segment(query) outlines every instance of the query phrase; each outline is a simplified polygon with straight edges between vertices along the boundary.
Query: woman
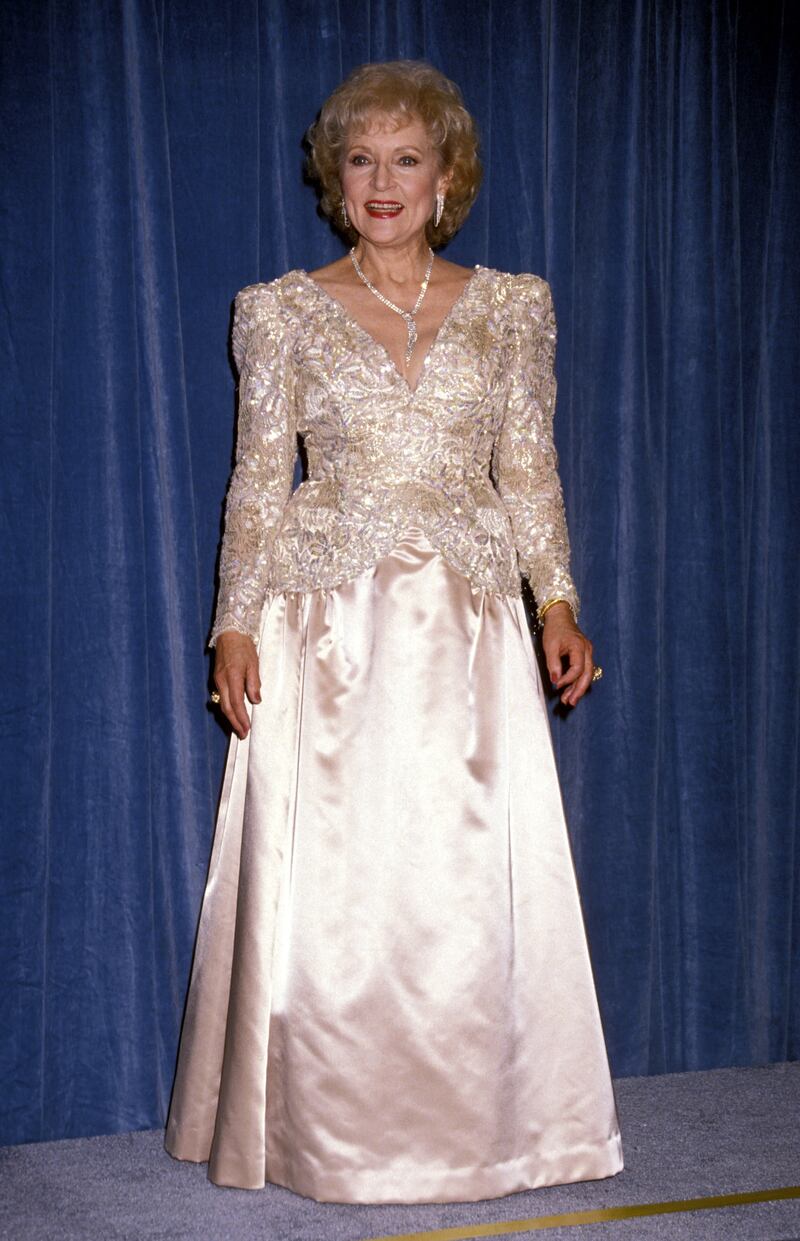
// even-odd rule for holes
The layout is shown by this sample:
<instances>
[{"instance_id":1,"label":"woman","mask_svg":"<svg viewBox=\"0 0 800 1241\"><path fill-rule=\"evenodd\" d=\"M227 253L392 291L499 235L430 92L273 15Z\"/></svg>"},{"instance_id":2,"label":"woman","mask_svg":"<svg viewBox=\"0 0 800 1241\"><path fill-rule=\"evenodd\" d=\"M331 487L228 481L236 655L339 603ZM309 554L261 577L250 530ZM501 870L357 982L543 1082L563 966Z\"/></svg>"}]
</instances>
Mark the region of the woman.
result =
<instances>
[{"instance_id":1,"label":"woman","mask_svg":"<svg viewBox=\"0 0 800 1241\"><path fill-rule=\"evenodd\" d=\"M433 253L462 223L479 188L475 129L456 87L428 64L403 61L362 66L333 93L310 132L310 165L322 188L322 206L354 245L349 254L328 266L245 288L236 298L233 343L240 378L237 462L227 500L219 601L213 633L217 694L233 728L165 1141L172 1156L209 1162L208 1176L217 1184L256 1188L269 1180L324 1202L473 1201L547 1184L610 1176L623 1166L614 1102L547 722L546 705L520 596L520 568L535 590L549 675L563 702L574 707L595 677L591 644L580 630L552 432L555 330L550 289L541 277L457 266ZM297 434L305 443L309 477L291 494Z\"/></svg>"}]
</instances>

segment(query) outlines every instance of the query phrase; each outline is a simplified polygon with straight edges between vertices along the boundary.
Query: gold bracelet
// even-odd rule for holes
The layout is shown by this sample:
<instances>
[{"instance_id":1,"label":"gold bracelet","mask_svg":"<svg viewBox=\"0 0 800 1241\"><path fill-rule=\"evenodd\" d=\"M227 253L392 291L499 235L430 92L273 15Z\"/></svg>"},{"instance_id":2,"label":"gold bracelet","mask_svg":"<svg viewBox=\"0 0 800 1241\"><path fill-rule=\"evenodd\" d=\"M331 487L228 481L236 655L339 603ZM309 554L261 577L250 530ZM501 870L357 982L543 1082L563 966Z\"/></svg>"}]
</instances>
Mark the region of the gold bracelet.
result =
<instances>
[{"instance_id":1,"label":"gold bracelet","mask_svg":"<svg viewBox=\"0 0 800 1241\"><path fill-rule=\"evenodd\" d=\"M555 596L545 601L537 610L537 620L540 628L542 627L544 619L548 610L557 603L562 602L566 603L570 610L572 616L573 622L576 620L574 610L569 600L562 596Z\"/></svg>"}]
</instances>

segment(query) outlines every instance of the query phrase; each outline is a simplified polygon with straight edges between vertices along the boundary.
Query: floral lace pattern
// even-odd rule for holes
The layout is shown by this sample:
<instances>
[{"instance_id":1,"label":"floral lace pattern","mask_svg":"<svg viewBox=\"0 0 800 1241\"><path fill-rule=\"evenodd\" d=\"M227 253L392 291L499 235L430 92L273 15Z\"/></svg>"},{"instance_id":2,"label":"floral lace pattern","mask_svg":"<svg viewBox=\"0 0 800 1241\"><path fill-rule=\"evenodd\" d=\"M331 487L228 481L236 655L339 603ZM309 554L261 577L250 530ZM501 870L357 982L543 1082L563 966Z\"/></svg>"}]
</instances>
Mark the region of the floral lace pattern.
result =
<instances>
[{"instance_id":1,"label":"floral lace pattern","mask_svg":"<svg viewBox=\"0 0 800 1241\"><path fill-rule=\"evenodd\" d=\"M239 373L239 417L236 464L227 495L217 611L210 642L230 628L257 638L265 598L279 592L330 589L370 568L396 545L407 527L419 526L439 552L478 589L518 597L521 573L528 577L538 604L555 596L568 600L577 615L578 597L569 570L569 544L552 430L556 393L554 369L556 327L550 286L535 274L511 275L477 265L430 347L415 390L410 388L384 348L304 270L294 270L268 284L249 285L236 296L232 346ZM309 477L291 493L298 434L304 441Z\"/></svg>"}]
</instances>

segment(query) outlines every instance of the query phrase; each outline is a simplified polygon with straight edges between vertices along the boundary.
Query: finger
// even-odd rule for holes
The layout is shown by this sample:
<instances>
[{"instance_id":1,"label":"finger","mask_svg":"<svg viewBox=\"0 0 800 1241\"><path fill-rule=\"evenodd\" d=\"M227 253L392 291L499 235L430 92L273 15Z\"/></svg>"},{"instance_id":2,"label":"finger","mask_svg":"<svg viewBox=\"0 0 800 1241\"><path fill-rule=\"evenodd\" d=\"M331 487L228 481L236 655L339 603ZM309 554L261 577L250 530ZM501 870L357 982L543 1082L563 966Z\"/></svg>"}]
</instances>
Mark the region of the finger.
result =
<instances>
[{"instance_id":1,"label":"finger","mask_svg":"<svg viewBox=\"0 0 800 1241\"><path fill-rule=\"evenodd\" d=\"M567 705L574 706L587 691L591 684L594 667L592 660L590 658L585 661L585 666L581 674L571 689L567 691L566 698L561 701L566 700Z\"/></svg>"},{"instance_id":2,"label":"finger","mask_svg":"<svg viewBox=\"0 0 800 1241\"><path fill-rule=\"evenodd\" d=\"M568 705L574 706L587 691L591 687L595 666L593 655L593 644L586 638L583 652L584 658L583 667L571 690L568 691Z\"/></svg>"},{"instance_id":3,"label":"finger","mask_svg":"<svg viewBox=\"0 0 800 1241\"><path fill-rule=\"evenodd\" d=\"M570 678L569 682L565 682L566 687L561 695L561 701L566 705L573 706L576 700L576 691L581 679L585 675L582 667L574 667L570 669Z\"/></svg>"},{"instance_id":4,"label":"finger","mask_svg":"<svg viewBox=\"0 0 800 1241\"><path fill-rule=\"evenodd\" d=\"M224 713L239 737L243 739L249 730L250 724L244 701L244 682L242 676L231 673L220 677L218 687L221 697L221 706Z\"/></svg>"},{"instance_id":5,"label":"finger","mask_svg":"<svg viewBox=\"0 0 800 1241\"><path fill-rule=\"evenodd\" d=\"M258 660L255 658L249 661L246 672L246 680L245 682L247 695L251 703L256 704L261 702L261 687Z\"/></svg>"},{"instance_id":6,"label":"finger","mask_svg":"<svg viewBox=\"0 0 800 1241\"><path fill-rule=\"evenodd\" d=\"M552 683L557 687L562 677L562 655L567 652L558 637L549 637L545 636L543 640L543 649L547 666L548 674Z\"/></svg>"},{"instance_id":7,"label":"finger","mask_svg":"<svg viewBox=\"0 0 800 1241\"><path fill-rule=\"evenodd\" d=\"M575 641L567 641L562 644L559 651L559 675L554 680L554 687L559 690L574 683L583 671L587 656L584 641L578 636ZM567 668L562 673L560 663L561 656L567 656Z\"/></svg>"}]
</instances>

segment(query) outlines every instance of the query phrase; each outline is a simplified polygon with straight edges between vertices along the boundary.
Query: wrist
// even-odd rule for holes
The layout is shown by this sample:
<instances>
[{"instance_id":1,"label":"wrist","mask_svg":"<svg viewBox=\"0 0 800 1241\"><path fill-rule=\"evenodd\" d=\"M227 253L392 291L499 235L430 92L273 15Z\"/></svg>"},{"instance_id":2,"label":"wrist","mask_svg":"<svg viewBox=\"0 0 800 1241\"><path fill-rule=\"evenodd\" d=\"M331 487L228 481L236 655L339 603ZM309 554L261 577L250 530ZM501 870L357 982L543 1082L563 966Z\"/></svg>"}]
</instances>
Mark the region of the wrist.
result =
<instances>
[{"instance_id":1,"label":"wrist","mask_svg":"<svg viewBox=\"0 0 800 1241\"><path fill-rule=\"evenodd\" d=\"M226 628L216 633L214 637L214 645L218 648L225 645L232 646L246 642L255 645L255 640L252 635L242 630L233 628Z\"/></svg>"},{"instance_id":2,"label":"wrist","mask_svg":"<svg viewBox=\"0 0 800 1241\"><path fill-rule=\"evenodd\" d=\"M553 596L537 608L537 620L539 628L543 628L547 616L563 619L568 616L572 623L577 623L574 610L570 601L562 596Z\"/></svg>"}]
</instances>

